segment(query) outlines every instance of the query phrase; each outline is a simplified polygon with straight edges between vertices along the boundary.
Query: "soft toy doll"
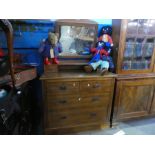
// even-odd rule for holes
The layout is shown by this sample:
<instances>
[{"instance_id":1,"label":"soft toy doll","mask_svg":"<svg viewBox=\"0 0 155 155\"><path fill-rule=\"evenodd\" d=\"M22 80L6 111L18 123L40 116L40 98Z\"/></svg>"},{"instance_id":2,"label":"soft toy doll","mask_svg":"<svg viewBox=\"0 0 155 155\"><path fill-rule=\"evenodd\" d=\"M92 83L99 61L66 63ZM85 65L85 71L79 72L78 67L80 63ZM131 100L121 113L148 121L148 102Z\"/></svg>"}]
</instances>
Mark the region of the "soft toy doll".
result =
<instances>
[{"instance_id":1,"label":"soft toy doll","mask_svg":"<svg viewBox=\"0 0 155 155\"><path fill-rule=\"evenodd\" d=\"M113 72L114 70L114 66L112 58L110 55L111 55L111 51L113 46L113 42L111 37L112 33L112 29L111 26L103 26L100 33L100 37L98 39L99 41L103 41L105 44L104 48L108 53L108 55L107 56L103 56L103 60L108 61L109 63L109 70Z\"/></svg>"},{"instance_id":2,"label":"soft toy doll","mask_svg":"<svg viewBox=\"0 0 155 155\"><path fill-rule=\"evenodd\" d=\"M105 44L103 41L99 41L97 44L97 47L95 48L91 48L91 50L90 50L93 54L94 55L90 62L89 62L87 66L84 66L85 71L89 73L92 72L92 71L97 69L101 74L102 75L106 72L108 71L109 67L109 63L106 59L104 60L103 61L103 56L108 56L108 52L104 49L106 45Z\"/></svg>"},{"instance_id":3,"label":"soft toy doll","mask_svg":"<svg viewBox=\"0 0 155 155\"><path fill-rule=\"evenodd\" d=\"M98 39L98 42L96 48L91 49L91 51L94 55L92 59L88 64L88 65L84 67L84 68L86 72L90 72L97 69L97 70L101 72L101 74L103 74L109 70L112 71L114 71L114 66L113 61L111 56L110 56L113 44L113 43L112 39L110 35L112 34L112 30L110 26L104 26L102 29L100 36Z\"/></svg>"},{"instance_id":4,"label":"soft toy doll","mask_svg":"<svg viewBox=\"0 0 155 155\"><path fill-rule=\"evenodd\" d=\"M48 34L48 38L42 42L40 48L39 47L39 52L43 55L44 59L44 64L46 65L55 64L59 64L59 62L57 58L58 55L60 55L58 54L62 52L62 47L60 43L58 41L58 34L50 32Z\"/></svg>"}]
</instances>

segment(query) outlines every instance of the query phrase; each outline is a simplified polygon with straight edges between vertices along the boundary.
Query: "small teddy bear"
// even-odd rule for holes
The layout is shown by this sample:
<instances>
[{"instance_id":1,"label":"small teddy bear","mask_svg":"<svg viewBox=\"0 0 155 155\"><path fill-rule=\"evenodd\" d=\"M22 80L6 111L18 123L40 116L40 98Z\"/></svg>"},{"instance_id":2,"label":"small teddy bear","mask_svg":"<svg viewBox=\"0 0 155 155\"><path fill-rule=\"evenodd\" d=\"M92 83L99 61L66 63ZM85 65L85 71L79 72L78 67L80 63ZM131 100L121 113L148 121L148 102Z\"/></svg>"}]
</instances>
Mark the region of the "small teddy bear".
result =
<instances>
[{"instance_id":1,"label":"small teddy bear","mask_svg":"<svg viewBox=\"0 0 155 155\"><path fill-rule=\"evenodd\" d=\"M58 35L57 33L49 32L48 34L48 38L45 40L43 40L39 49L39 53L41 53L44 58L44 64L46 65L55 64L59 64L59 62L57 58L58 55L60 55L58 54L62 52L62 47L59 41L58 40Z\"/></svg>"}]
</instances>

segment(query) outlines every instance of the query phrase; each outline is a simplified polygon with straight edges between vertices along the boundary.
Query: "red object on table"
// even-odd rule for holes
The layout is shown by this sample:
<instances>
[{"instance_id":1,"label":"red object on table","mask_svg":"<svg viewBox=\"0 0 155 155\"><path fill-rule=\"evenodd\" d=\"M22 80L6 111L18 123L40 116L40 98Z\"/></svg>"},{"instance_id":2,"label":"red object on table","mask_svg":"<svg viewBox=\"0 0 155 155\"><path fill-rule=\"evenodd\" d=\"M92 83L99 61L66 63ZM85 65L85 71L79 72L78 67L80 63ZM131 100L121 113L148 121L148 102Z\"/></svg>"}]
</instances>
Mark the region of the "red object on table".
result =
<instances>
[{"instance_id":1,"label":"red object on table","mask_svg":"<svg viewBox=\"0 0 155 155\"><path fill-rule=\"evenodd\" d=\"M3 57L5 55L2 49L0 47L0 57Z\"/></svg>"}]
</instances>

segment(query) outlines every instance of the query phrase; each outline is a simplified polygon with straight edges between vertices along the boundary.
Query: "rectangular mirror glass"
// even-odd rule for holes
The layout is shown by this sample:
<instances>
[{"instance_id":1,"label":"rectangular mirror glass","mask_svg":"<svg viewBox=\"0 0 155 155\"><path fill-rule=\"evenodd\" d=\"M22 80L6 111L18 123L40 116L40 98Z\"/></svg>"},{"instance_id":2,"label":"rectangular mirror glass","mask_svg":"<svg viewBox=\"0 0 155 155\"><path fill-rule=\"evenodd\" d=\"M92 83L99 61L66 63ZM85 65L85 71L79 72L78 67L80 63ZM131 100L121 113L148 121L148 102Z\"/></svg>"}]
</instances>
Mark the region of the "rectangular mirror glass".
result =
<instances>
[{"instance_id":1,"label":"rectangular mirror glass","mask_svg":"<svg viewBox=\"0 0 155 155\"><path fill-rule=\"evenodd\" d=\"M59 40L62 45L63 52L73 54L80 54L80 52L84 52L89 51L89 48L93 47L94 40L95 34L95 30L96 29L87 27L71 26L61 26L61 33L60 40Z\"/></svg>"}]
</instances>

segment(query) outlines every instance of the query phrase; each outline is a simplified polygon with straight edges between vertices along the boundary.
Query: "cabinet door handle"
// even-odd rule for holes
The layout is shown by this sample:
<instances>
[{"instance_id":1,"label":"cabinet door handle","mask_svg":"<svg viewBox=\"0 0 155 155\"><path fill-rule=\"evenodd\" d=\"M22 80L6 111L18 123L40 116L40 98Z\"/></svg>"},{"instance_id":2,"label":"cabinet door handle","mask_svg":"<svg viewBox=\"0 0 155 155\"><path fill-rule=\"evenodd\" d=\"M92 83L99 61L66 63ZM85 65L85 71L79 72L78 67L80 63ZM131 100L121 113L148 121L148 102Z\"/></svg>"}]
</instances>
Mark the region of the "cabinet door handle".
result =
<instances>
[{"instance_id":1,"label":"cabinet door handle","mask_svg":"<svg viewBox=\"0 0 155 155\"><path fill-rule=\"evenodd\" d=\"M62 90L66 90L67 89L66 86L60 86L59 89Z\"/></svg>"},{"instance_id":2,"label":"cabinet door handle","mask_svg":"<svg viewBox=\"0 0 155 155\"><path fill-rule=\"evenodd\" d=\"M92 102L99 101L100 99L100 97L95 96L97 97L92 97Z\"/></svg>"},{"instance_id":3,"label":"cabinet door handle","mask_svg":"<svg viewBox=\"0 0 155 155\"><path fill-rule=\"evenodd\" d=\"M93 85L93 88L99 88L101 85L97 83L98 84Z\"/></svg>"},{"instance_id":4,"label":"cabinet door handle","mask_svg":"<svg viewBox=\"0 0 155 155\"><path fill-rule=\"evenodd\" d=\"M64 104L68 102L65 100L60 100L59 102L60 104Z\"/></svg>"}]
</instances>

